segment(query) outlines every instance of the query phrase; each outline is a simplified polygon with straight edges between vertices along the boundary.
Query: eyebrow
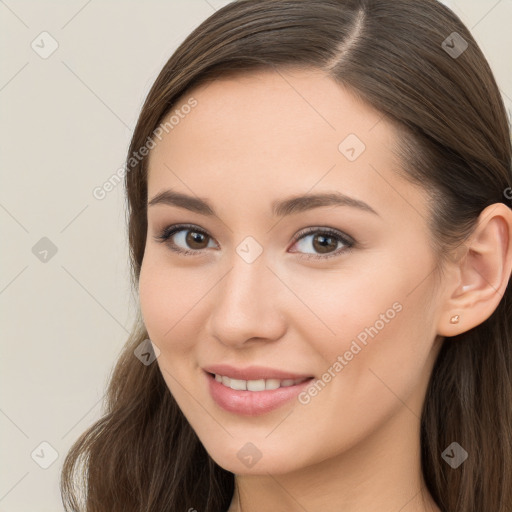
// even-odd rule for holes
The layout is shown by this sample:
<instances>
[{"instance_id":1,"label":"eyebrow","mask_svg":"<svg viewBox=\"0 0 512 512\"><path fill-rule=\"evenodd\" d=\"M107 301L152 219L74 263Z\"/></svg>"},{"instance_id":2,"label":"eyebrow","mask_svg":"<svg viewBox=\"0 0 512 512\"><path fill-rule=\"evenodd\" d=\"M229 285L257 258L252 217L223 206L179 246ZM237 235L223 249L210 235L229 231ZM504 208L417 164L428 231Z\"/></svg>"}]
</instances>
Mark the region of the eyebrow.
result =
<instances>
[{"instance_id":1,"label":"eyebrow","mask_svg":"<svg viewBox=\"0 0 512 512\"><path fill-rule=\"evenodd\" d=\"M321 207L334 206L346 206L355 208L378 215L379 215L373 208L366 203L336 191L325 193L309 194L297 196L293 196L282 200L276 200L272 202L272 214L279 217L290 215ZM206 199L191 196L171 190L164 190L156 195L148 202L148 206L152 206L160 204L180 207L207 216L217 216L213 207Z\"/></svg>"}]
</instances>

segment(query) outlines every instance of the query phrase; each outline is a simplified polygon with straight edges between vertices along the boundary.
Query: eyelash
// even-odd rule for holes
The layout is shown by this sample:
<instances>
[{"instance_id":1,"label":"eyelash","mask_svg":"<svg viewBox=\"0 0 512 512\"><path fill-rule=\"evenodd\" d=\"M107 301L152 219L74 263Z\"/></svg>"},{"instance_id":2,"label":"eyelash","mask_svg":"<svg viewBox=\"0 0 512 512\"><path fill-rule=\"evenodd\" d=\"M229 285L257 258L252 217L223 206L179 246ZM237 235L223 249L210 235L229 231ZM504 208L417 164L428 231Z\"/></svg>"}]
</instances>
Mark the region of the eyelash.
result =
<instances>
[{"instance_id":1,"label":"eyelash","mask_svg":"<svg viewBox=\"0 0 512 512\"><path fill-rule=\"evenodd\" d=\"M307 228L298 234L293 241L293 245L303 238L313 233L319 233L328 235L333 237L344 244L344 248L335 251L326 255L319 255L298 253L300 258L309 259L318 259L323 260L343 254L354 247L356 243L354 239L337 230L330 228L320 228L314 227L312 228ZM180 231L187 230L196 232L209 237L208 233L197 226L184 224L178 224L169 226L163 229L159 234L153 238L160 243L167 243L172 236ZM185 250L173 243L169 243L170 249L175 252L185 255L190 255L195 256L199 255L205 250Z\"/></svg>"}]
</instances>

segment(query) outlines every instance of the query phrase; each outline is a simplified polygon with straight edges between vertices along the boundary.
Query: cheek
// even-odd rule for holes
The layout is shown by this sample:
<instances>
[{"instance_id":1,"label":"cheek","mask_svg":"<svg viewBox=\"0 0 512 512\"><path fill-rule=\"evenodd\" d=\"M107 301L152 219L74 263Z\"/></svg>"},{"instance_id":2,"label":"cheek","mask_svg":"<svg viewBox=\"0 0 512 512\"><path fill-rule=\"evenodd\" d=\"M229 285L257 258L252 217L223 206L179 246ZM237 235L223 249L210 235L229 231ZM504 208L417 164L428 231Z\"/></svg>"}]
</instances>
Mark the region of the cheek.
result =
<instances>
[{"instance_id":1,"label":"cheek","mask_svg":"<svg viewBox=\"0 0 512 512\"><path fill-rule=\"evenodd\" d=\"M381 329L397 317L397 313L404 298L407 278L402 275L394 275L389 271L384 272L376 270L375 262L371 262L363 273L360 268L356 269L345 267L338 270L321 271L307 274L296 274L289 277L290 287L304 304L297 303L296 312L301 314L296 316L295 321L303 326L305 339L322 341L325 345L337 349L342 349L346 340L354 338L361 333L360 339L364 341L365 329L377 323L377 327Z\"/></svg>"},{"instance_id":2,"label":"cheek","mask_svg":"<svg viewBox=\"0 0 512 512\"><path fill-rule=\"evenodd\" d=\"M146 253L142 264L139 278L138 289L140 306L143 319L151 339L153 339L155 333L160 331L160 326L165 320L165 309L164 305L167 301L167 291L162 284L162 280L158 278L159 272Z\"/></svg>"},{"instance_id":3,"label":"cheek","mask_svg":"<svg viewBox=\"0 0 512 512\"><path fill-rule=\"evenodd\" d=\"M424 274L417 268L408 273L406 266L393 270L392 264L386 273L357 280L358 284L365 283L365 288L357 287L356 283L346 282L348 295L339 300L341 312L331 308L329 317L324 317L338 335L331 344L323 344L324 359L329 363L326 369L338 362L336 376L331 391L331 400L322 403L338 403L336 410L343 410L357 418L359 405L365 403L368 424L403 404L397 397L405 400L415 390L421 389L428 369L429 357L434 337L432 315L428 305L430 280L424 280ZM419 402L415 405L411 404L411 408L420 414ZM328 416L334 413L329 409L324 412ZM415 288L415 284L423 280L423 284ZM341 363L337 356L342 356Z\"/></svg>"},{"instance_id":4,"label":"cheek","mask_svg":"<svg viewBox=\"0 0 512 512\"><path fill-rule=\"evenodd\" d=\"M143 262L139 278L139 298L142 317L150 339L160 348L164 360L171 354L184 353L191 350L199 337L201 326L205 324L202 316L201 300L212 285L211 277L199 275L197 271L170 266L168 261L163 261L158 255L148 254Z\"/></svg>"},{"instance_id":5,"label":"cheek","mask_svg":"<svg viewBox=\"0 0 512 512\"><path fill-rule=\"evenodd\" d=\"M162 342L172 336L174 326L183 306L183 300L179 297L183 295L182 288L176 282L176 278L171 269L154 260L150 255L146 254L141 269L139 280L139 298L141 311L146 328L151 339L161 348Z\"/></svg>"},{"instance_id":6,"label":"cheek","mask_svg":"<svg viewBox=\"0 0 512 512\"><path fill-rule=\"evenodd\" d=\"M419 373L427 358L435 334L432 330L432 313L429 309L429 292L430 280L425 278L430 263L420 258L407 260L403 253L380 258L377 266L374 258L371 264L359 267L358 272L348 268L307 276L295 276L292 288L304 301L310 311L298 307L294 322L301 330L301 337L309 341L316 352L322 355L326 371L339 360L338 355L343 357L342 368L337 364L339 374L350 375L350 385L356 386L373 378L368 368L382 368L384 375L392 381L398 371L404 376L409 370L412 378ZM410 370L404 369L405 364Z\"/></svg>"}]
</instances>

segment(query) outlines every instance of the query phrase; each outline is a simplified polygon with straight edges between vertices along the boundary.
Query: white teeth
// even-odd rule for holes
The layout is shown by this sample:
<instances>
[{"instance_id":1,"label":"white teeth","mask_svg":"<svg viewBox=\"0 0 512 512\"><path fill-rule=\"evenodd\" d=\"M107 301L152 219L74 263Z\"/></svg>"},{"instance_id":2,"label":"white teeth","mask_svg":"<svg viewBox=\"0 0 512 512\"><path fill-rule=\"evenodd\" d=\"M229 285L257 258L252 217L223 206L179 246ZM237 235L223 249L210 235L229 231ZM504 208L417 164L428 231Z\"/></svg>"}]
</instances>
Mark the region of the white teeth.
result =
<instances>
[{"instance_id":1,"label":"white teeth","mask_svg":"<svg viewBox=\"0 0 512 512\"><path fill-rule=\"evenodd\" d=\"M281 381L277 379L266 379L265 384L265 389L267 390L271 390L279 388L281 384Z\"/></svg>"},{"instance_id":2,"label":"white teeth","mask_svg":"<svg viewBox=\"0 0 512 512\"><path fill-rule=\"evenodd\" d=\"M253 380L247 381L247 390L252 391L262 391L266 389L265 379L261 379L259 380Z\"/></svg>"},{"instance_id":3,"label":"white teeth","mask_svg":"<svg viewBox=\"0 0 512 512\"><path fill-rule=\"evenodd\" d=\"M248 382L244 380L234 379L230 379L230 383L229 385L232 389L237 390L246 390L247 388L247 384Z\"/></svg>"},{"instance_id":4,"label":"white teeth","mask_svg":"<svg viewBox=\"0 0 512 512\"><path fill-rule=\"evenodd\" d=\"M215 380L232 389L237 390L245 390L257 392L260 391L277 389L281 387L286 387L298 384L308 379L286 379L282 380L276 379L264 379L252 380L232 379L228 377L215 374Z\"/></svg>"}]
</instances>

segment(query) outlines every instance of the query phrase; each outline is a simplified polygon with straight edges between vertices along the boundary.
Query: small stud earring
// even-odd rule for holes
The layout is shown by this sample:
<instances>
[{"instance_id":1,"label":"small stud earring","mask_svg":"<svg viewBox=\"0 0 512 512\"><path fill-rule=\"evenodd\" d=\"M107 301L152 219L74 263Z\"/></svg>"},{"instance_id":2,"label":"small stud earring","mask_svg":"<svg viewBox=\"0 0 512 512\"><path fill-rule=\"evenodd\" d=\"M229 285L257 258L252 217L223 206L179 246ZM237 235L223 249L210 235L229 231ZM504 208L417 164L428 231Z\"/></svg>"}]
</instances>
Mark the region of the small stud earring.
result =
<instances>
[{"instance_id":1,"label":"small stud earring","mask_svg":"<svg viewBox=\"0 0 512 512\"><path fill-rule=\"evenodd\" d=\"M455 315L451 317L450 322L450 323L454 324L459 322L460 317L459 315Z\"/></svg>"}]
</instances>

